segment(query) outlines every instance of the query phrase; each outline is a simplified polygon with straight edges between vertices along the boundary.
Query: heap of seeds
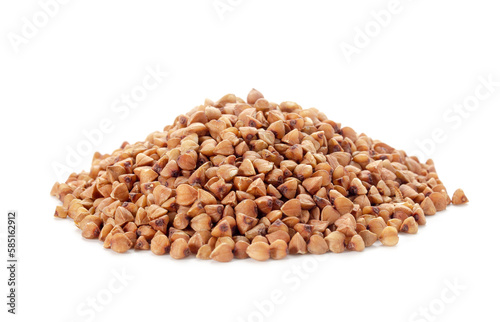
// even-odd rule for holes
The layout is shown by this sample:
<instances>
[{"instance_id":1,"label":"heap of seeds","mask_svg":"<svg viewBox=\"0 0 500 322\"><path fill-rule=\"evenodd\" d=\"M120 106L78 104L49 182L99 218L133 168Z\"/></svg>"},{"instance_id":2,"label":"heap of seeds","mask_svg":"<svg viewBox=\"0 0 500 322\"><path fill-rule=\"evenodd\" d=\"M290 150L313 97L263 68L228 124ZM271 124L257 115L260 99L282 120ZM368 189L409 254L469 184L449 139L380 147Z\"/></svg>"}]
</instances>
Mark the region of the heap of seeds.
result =
<instances>
[{"instance_id":1,"label":"heap of seeds","mask_svg":"<svg viewBox=\"0 0 500 322\"><path fill-rule=\"evenodd\" d=\"M192 254L199 258L225 262L233 259L250 257L257 260L280 259L290 254L322 254L329 251L339 253L348 250L360 251L378 241L387 247L398 244L398 233L416 234L419 226L426 224L426 217L443 210L451 203L460 204L469 202L460 188L451 199L438 176L431 160L424 163L402 151L327 119L326 115L313 108L304 110L294 102L270 103L258 90L252 90L245 101L232 94L226 95L216 102L208 100L188 113L177 117L173 124L149 135L144 142L125 143L110 155L95 154L90 171L71 175L65 183L55 183L51 193L64 203L56 208L55 216L62 218L69 216L81 230L84 238L101 240L105 247L120 253L133 249L141 250L150 249L156 255L170 254L171 258L180 259Z\"/></svg>"}]
</instances>

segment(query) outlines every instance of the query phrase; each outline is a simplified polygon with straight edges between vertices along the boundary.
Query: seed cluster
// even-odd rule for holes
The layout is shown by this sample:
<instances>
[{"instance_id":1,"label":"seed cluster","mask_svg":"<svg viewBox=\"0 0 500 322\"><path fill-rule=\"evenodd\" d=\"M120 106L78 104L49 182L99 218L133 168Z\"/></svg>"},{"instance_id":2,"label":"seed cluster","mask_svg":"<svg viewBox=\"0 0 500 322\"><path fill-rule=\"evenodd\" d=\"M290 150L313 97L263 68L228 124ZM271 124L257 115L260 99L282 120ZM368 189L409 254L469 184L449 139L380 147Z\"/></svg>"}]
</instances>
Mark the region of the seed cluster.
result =
<instances>
[{"instance_id":1,"label":"seed cluster","mask_svg":"<svg viewBox=\"0 0 500 322\"><path fill-rule=\"evenodd\" d=\"M291 254L361 251L379 241L385 246L395 246L399 240L398 233L416 234L419 226L426 224L426 217L443 210L451 203L460 205L469 201L462 190L457 190L451 199L436 172L432 160L422 163L402 151L327 119L326 115L315 109L303 109L295 102L271 103L254 88L248 95L246 102L232 94L226 95L216 102L208 100L188 113L177 117L173 124L149 135L144 142L125 143L110 155L95 154L90 171L71 175L65 183L56 183L50 192L64 203L56 208L55 217L70 217L81 230L84 238L101 240L106 248L122 253L134 248L138 250L150 249L156 255L168 254L175 259L182 259L192 254L199 258L223 262L250 257L256 260L281 259Z\"/></svg>"}]
</instances>

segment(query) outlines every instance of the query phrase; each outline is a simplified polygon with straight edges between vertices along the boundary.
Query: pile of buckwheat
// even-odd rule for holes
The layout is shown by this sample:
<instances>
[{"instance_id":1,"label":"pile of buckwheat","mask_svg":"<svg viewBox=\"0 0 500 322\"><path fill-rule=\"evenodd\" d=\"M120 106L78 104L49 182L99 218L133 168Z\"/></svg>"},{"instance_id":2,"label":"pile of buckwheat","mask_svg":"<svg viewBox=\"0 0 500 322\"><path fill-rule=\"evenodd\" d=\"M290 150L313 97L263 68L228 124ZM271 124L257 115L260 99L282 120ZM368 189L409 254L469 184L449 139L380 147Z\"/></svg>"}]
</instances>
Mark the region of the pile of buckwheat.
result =
<instances>
[{"instance_id":1,"label":"pile of buckwheat","mask_svg":"<svg viewBox=\"0 0 500 322\"><path fill-rule=\"evenodd\" d=\"M313 108L304 110L295 102L271 103L255 88L248 95L246 102L232 94L226 95L216 102L208 100L188 113L177 117L173 124L149 135L144 142L125 143L110 155L95 153L90 171L71 175L65 183L56 183L50 192L64 203L56 208L55 217L70 217L81 230L84 238L101 240L106 248L122 253L132 249L143 250L150 249L156 255L170 254L171 258L180 259L192 254L199 258L226 262L236 258L252 258L258 260L281 259L290 254L322 254L329 251L339 253L348 250L360 251L378 241L387 246L395 246L399 240L398 233L416 234L419 226L426 224L426 217L443 210L450 204L463 204L469 202L462 190L457 190L451 199L436 172L432 160L422 163L402 151L327 119L326 115Z\"/></svg>"}]
</instances>

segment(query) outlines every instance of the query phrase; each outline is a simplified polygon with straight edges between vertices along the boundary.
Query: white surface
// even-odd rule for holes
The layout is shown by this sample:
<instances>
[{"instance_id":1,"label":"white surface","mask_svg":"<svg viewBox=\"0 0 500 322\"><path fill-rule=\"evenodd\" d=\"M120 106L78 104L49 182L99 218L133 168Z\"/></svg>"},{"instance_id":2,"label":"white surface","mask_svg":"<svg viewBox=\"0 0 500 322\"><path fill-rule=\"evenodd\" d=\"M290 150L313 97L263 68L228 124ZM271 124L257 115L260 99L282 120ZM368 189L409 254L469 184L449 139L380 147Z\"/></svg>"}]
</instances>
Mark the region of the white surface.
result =
<instances>
[{"instance_id":1,"label":"white surface","mask_svg":"<svg viewBox=\"0 0 500 322\"><path fill-rule=\"evenodd\" d=\"M42 317L51 321L178 320L259 321L255 303L266 303L277 293L282 295L265 321L322 320L411 321L413 314L430 305L443 310L434 321L491 321L495 318L500 280L496 231L499 226L496 184L500 178L496 166L500 87L495 87L493 93L455 129L451 120L442 119L447 110L474 93L481 77L500 81L499 4L492 1L401 1L401 10L348 64L340 48L342 42L352 43L358 26L362 28L373 20L370 12L388 8L389 1L230 1L235 7L221 20L210 1L120 1L68 1L16 54L8 39L9 32L20 34L24 21L41 10L36 1L3 1L0 5L0 75L2 200L1 204L1 259L6 259L5 216L8 209L19 210L19 271L18 316L8 316L4 303L0 307L1 321L31 321ZM109 153L125 140L134 142L172 122L176 115L201 103L207 97L215 100L230 91L244 98L253 86L273 101L293 100L305 107L317 107L334 120L409 152L417 150L416 140L429 139L434 129L441 128L447 137L431 153L441 178L450 192L462 186L472 203L464 207L452 207L428 220L427 226L414 236L403 236L396 248L373 247L364 252L297 257L263 263L246 260L222 264L193 259L178 261L141 252L118 255L104 249L98 241L84 241L70 220L55 220L52 215L57 202L48 193L57 177L53 169L54 162L64 164L68 148L75 149L85 138L83 132L98 128L102 119L110 119L115 128L91 149ZM147 73L145 67L157 65L170 76L155 89L127 116L112 109L112 103L141 83ZM89 298L109 294L109 283L116 287L113 269L135 276L122 287L92 320L76 311ZM441 307L441 295L454 297L445 284L456 279L467 288ZM89 170L90 154L72 166L75 171ZM304 265L311 272L301 278L291 269ZM0 273L1 295L7 291L5 268ZM420 315L412 321L429 321Z\"/></svg>"}]
</instances>

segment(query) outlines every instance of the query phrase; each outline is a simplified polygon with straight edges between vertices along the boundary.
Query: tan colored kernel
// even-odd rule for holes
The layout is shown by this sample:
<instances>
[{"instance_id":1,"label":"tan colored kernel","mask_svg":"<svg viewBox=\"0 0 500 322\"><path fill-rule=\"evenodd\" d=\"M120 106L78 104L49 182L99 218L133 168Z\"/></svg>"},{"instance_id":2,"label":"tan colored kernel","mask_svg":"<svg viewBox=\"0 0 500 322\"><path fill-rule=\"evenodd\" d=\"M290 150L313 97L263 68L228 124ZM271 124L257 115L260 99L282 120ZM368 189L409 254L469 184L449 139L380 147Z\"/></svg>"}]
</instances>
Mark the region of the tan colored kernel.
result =
<instances>
[{"instance_id":1,"label":"tan colored kernel","mask_svg":"<svg viewBox=\"0 0 500 322\"><path fill-rule=\"evenodd\" d=\"M293 255L294 254L306 254L307 252L307 245L303 237L298 233L296 233L291 239L289 245L289 253Z\"/></svg>"},{"instance_id":2,"label":"tan colored kernel","mask_svg":"<svg viewBox=\"0 0 500 322\"><path fill-rule=\"evenodd\" d=\"M270 245L264 242L257 242L250 245L249 245L246 251L249 257L256 260L261 261L265 261L269 259L270 257Z\"/></svg>"},{"instance_id":3,"label":"tan colored kernel","mask_svg":"<svg viewBox=\"0 0 500 322\"><path fill-rule=\"evenodd\" d=\"M465 195L463 190L461 189L457 189L454 193L452 199L453 206L454 205L459 205L464 204L469 202L469 201Z\"/></svg>"},{"instance_id":4,"label":"tan colored kernel","mask_svg":"<svg viewBox=\"0 0 500 322\"><path fill-rule=\"evenodd\" d=\"M299 217L301 214L301 205L299 200L295 199L292 199L283 204L282 208L281 206L281 211L287 216L295 217Z\"/></svg>"},{"instance_id":5,"label":"tan colored kernel","mask_svg":"<svg viewBox=\"0 0 500 322\"><path fill-rule=\"evenodd\" d=\"M210 245L206 244L202 246L201 246L198 251L196 256L197 258L205 260L210 259L210 256L213 250L213 249ZM228 247L227 245L224 247Z\"/></svg>"},{"instance_id":6,"label":"tan colored kernel","mask_svg":"<svg viewBox=\"0 0 500 322\"><path fill-rule=\"evenodd\" d=\"M177 193L176 200L177 203L182 206L188 206L194 203L198 196L198 194L197 190L189 185L185 184L181 184L181 185L177 187L176 192Z\"/></svg>"},{"instance_id":7,"label":"tan colored kernel","mask_svg":"<svg viewBox=\"0 0 500 322\"><path fill-rule=\"evenodd\" d=\"M324 238L327 244L330 251L336 253L342 253L345 249L345 245L344 243L345 239L345 235L340 232L336 231L334 231Z\"/></svg>"},{"instance_id":8,"label":"tan colored kernel","mask_svg":"<svg viewBox=\"0 0 500 322\"><path fill-rule=\"evenodd\" d=\"M67 211L63 206L59 205L57 206L55 211L54 216L60 218L66 218L67 216Z\"/></svg>"},{"instance_id":9,"label":"tan colored kernel","mask_svg":"<svg viewBox=\"0 0 500 322\"><path fill-rule=\"evenodd\" d=\"M228 262L232 260L234 256L233 255L233 251L231 246L225 243L222 243L216 247L212 252L210 255L210 258L220 262Z\"/></svg>"},{"instance_id":10,"label":"tan colored kernel","mask_svg":"<svg viewBox=\"0 0 500 322\"><path fill-rule=\"evenodd\" d=\"M118 233L113 235L112 234L110 241L110 246L112 250L118 253L123 253L130 249L132 247L132 243L129 238L126 237L124 233Z\"/></svg>"},{"instance_id":11,"label":"tan colored kernel","mask_svg":"<svg viewBox=\"0 0 500 322\"><path fill-rule=\"evenodd\" d=\"M379 236L379 239L383 245L388 246L394 246L398 243L399 239L398 232L396 228L389 226L388 226L384 228Z\"/></svg>"},{"instance_id":12,"label":"tan colored kernel","mask_svg":"<svg viewBox=\"0 0 500 322\"><path fill-rule=\"evenodd\" d=\"M278 239L276 240L270 244L270 255L272 259L282 259L286 257L287 255L287 244L284 240Z\"/></svg>"},{"instance_id":13,"label":"tan colored kernel","mask_svg":"<svg viewBox=\"0 0 500 322\"><path fill-rule=\"evenodd\" d=\"M100 231L99 227L93 222L91 221L87 223L82 227L82 236L87 239L95 239L99 237Z\"/></svg>"},{"instance_id":14,"label":"tan colored kernel","mask_svg":"<svg viewBox=\"0 0 500 322\"><path fill-rule=\"evenodd\" d=\"M238 259L242 259L247 258L249 257L246 251L247 251L247 248L251 245L247 242L242 240L235 242L233 253L234 251L234 257Z\"/></svg>"},{"instance_id":15,"label":"tan colored kernel","mask_svg":"<svg viewBox=\"0 0 500 322\"><path fill-rule=\"evenodd\" d=\"M359 234L362 238L366 247L372 246L378 239L378 236L374 233L368 230L362 230L364 231L360 231Z\"/></svg>"},{"instance_id":16,"label":"tan colored kernel","mask_svg":"<svg viewBox=\"0 0 500 322\"><path fill-rule=\"evenodd\" d=\"M433 202L437 212L442 211L446 209L447 203L446 198L444 194L440 192L433 192L433 193L429 195L429 197L432 201Z\"/></svg>"},{"instance_id":17,"label":"tan colored kernel","mask_svg":"<svg viewBox=\"0 0 500 322\"><path fill-rule=\"evenodd\" d=\"M150 248L150 246L148 242L144 236L140 236L137 240L134 248L137 250L149 250Z\"/></svg>"},{"instance_id":18,"label":"tan colored kernel","mask_svg":"<svg viewBox=\"0 0 500 322\"><path fill-rule=\"evenodd\" d=\"M362 251L365 249L365 245L364 240L360 235L353 235L347 245L347 249L353 251L361 252Z\"/></svg>"},{"instance_id":19,"label":"tan colored kernel","mask_svg":"<svg viewBox=\"0 0 500 322\"><path fill-rule=\"evenodd\" d=\"M181 259L185 258L190 255L190 251L188 245L185 239L179 238L174 241L171 245L170 254L171 257L175 259Z\"/></svg>"},{"instance_id":20,"label":"tan colored kernel","mask_svg":"<svg viewBox=\"0 0 500 322\"><path fill-rule=\"evenodd\" d=\"M323 254L327 252L329 248L326 241L320 236L318 235L312 235L307 245L307 249L309 253L316 254Z\"/></svg>"},{"instance_id":21,"label":"tan colored kernel","mask_svg":"<svg viewBox=\"0 0 500 322\"><path fill-rule=\"evenodd\" d=\"M408 218L404 220L399 228L399 231L402 232L412 234L416 234L418 231L418 225L414 218L415 217L408 217Z\"/></svg>"},{"instance_id":22,"label":"tan colored kernel","mask_svg":"<svg viewBox=\"0 0 500 322\"><path fill-rule=\"evenodd\" d=\"M162 233L160 233L155 235L151 241L151 251L156 255L161 255L168 254L170 251L170 242L167 236Z\"/></svg>"}]
</instances>

